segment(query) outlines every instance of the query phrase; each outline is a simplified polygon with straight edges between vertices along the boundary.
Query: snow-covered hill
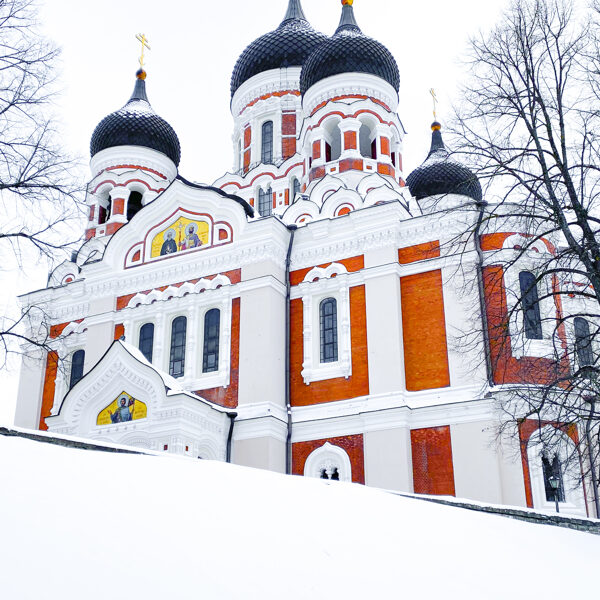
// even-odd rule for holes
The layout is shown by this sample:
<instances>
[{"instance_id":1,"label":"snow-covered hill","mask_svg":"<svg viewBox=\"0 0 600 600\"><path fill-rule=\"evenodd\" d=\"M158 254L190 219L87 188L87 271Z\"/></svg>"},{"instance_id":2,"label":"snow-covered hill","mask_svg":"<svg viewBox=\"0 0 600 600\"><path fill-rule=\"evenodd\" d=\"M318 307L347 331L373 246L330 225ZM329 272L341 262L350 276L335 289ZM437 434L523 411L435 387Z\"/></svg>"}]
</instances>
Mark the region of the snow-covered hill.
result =
<instances>
[{"instance_id":1,"label":"snow-covered hill","mask_svg":"<svg viewBox=\"0 0 600 600\"><path fill-rule=\"evenodd\" d=\"M405 598L474 600L596 597L598 588L596 572L600 561L600 536L533 524L397 496L356 485L291 477L219 463L161 456L145 456L74 450L28 440L0 436L0 596L9 600L37 599L54 600L168 600L191 599L288 600Z\"/></svg>"}]
</instances>

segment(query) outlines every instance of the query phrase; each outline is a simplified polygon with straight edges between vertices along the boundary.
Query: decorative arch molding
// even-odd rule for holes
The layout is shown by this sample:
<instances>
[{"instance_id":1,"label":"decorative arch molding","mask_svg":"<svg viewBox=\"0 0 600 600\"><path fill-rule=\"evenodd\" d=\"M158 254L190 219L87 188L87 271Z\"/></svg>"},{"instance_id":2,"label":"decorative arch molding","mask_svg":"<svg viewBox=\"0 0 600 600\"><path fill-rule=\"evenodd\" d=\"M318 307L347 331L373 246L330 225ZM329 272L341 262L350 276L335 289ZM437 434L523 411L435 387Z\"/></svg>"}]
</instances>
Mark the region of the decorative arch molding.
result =
<instances>
[{"instance_id":1,"label":"decorative arch molding","mask_svg":"<svg viewBox=\"0 0 600 600\"><path fill-rule=\"evenodd\" d=\"M166 301L175 298L181 298L189 294L197 294L205 291L218 289L222 287L231 285L231 281L226 275L220 274L211 279L202 278L194 284L187 282L178 287L174 286L169 286L163 292L157 289L153 290L148 293L138 293L127 303L127 308L134 308L140 306L148 305L158 301Z\"/></svg>"},{"instance_id":2,"label":"decorative arch molding","mask_svg":"<svg viewBox=\"0 0 600 600\"><path fill-rule=\"evenodd\" d=\"M55 268L50 277L49 282L49 287L59 287L75 281L79 275L79 268L76 263L69 261L65 261Z\"/></svg>"},{"instance_id":3,"label":"decorative arch molding","mask_svg":"<svg viewBox=\"0 0 600 600\"><path fill-rule=\"evenodd\" d=\"M332 195L340 190L345 190L346 187L343 181L339 178L328 174L315 184L310 193L310 200L318 206L322 206L326 199L330 198Z\"/></svg>"},{"instance_id":4,"label":"decorative arch molding","mask_svg":"<svg viewBox=\"0 0 600 600\"><path fill-rule=\"evenodd\" d=\"M96 237L85 242L78 252L76 261L79 268L85 264L102 260L105 251L108 238L103 237L97 238Z\"/></svg>"},{"instance_id":5,"label":"decorative arch molding","mask_svg":"<svg viewBox=\"0 0 600 600\"><path fill-rule=\"evenodd\" d=\"M350 458L346 451L342 448L327 442L315 450L307 457L304 468L304 476L316 478L321 478L324 471L330 480L335 468L339 475L339 481L352 482L351 462Z\"/></svg>"},{"instance_id":6,"label":"decorative arch molding","mask_svg":"<svg viewBox=\"0 0 600 600\"><path fill-rule=\"evenodd\" d=\"M282 220L287 224L294 224L301 225L314 220L319 217L319 208L313 201L302 198L289 206L282 215ZM305 219L302 222L301 219Z\"/></svg>"},{"instance_id":7,"label":"decorative arch molding","mask_svg":"<svg viewBox=\"0 0 600 600\"><path fill-rule=\"evenodd\" d=\"M518 233L516 233L509 236L504 240L502 248L504 249L517 250L524 250L529 254L533 256L538 255L543 256L548 254L552 254L550 248L544 240L540 239L534 239L530 236L528 236Z\"/></svg>"},{"instance_id":8,"label":"decorative arch molding","mask_svg":"<svg viewBox=\"0 0 600 600\"><path fill-rule=\"evenodd\" d=\"M304 278L303 282L313 282L318 280L331 278L341 274L348 274L347 268L343 264L337 263L331 263L330 265L324 268L316 267L310 270Z\"/></svg>"},{"instance_id":9,"label":"decorative arch molding","mask_svg":"<svg viewBox=\"0 0 600 600\"><path fill-rule=\"evenodd\" d=\"M338 210L343 206L350 206L354 210L359 209L363 207L363 201L360 195L356 191L347 189L340 189L326 198L321 209L321 214L323 218L330 218L336 216Z\"/></svg>"}]
</instances>

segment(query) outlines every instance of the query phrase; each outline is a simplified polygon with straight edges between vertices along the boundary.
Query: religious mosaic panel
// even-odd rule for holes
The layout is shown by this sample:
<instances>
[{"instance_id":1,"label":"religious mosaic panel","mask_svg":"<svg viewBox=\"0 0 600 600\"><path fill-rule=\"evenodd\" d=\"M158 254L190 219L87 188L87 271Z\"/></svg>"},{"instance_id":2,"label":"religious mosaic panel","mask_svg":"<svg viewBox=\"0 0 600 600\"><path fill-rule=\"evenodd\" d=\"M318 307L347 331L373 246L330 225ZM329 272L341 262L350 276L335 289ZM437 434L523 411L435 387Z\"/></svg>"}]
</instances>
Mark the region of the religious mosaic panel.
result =
<instances>
[{"instance_id":1,"label":"religious mosaic panel","mask_svg":"<svg viewBox=\"0 0 600 600\"><path fill-rule=\"evenodd\" d=\"M151 257L154 258L201 247L209 243L209 227L208 223L201 221L195 221L182 216L159 233L153 238L151 248Z\"/></svg>"},{"instance_id":2,"label":"religious mosaic panel","mask_svg":"<svg viewBox=\"0 0 600 600\"><path fill-rule=\"evenodd\" d=\"M134 398L126 392L122 392L116 399L99 413L97 417L97 425L107 425L132 421L146 418L147 414L147 408L146 404Z\"/></svg>"}]
</instances>

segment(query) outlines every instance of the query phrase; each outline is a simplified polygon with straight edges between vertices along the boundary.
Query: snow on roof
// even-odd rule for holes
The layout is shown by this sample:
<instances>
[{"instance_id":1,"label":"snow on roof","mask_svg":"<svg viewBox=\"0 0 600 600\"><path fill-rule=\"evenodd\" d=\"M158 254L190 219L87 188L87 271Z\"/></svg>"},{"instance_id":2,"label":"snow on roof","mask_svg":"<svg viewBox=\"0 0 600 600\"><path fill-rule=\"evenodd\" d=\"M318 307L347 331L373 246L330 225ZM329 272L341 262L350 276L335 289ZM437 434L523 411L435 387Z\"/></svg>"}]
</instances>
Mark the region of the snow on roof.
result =
<instances>
[{"instance_id":1,"label":"snow on roof","mask_svg":"<svg viewBox=\"0 0 600 600\"><path fill-rule=\"evenodd\" d=\"M407 498L356 485L292 477L215 462L172 457L104 453L70 449L20 438L0 436L0 507L4 516L0 547L0 587L3 597L17 600L40 598L67 600L143 599L300 600L372 598L475 599L593 597L596 570L600 560L600 537L565 529L537 525Z\"/></svg>"}]
</instances>

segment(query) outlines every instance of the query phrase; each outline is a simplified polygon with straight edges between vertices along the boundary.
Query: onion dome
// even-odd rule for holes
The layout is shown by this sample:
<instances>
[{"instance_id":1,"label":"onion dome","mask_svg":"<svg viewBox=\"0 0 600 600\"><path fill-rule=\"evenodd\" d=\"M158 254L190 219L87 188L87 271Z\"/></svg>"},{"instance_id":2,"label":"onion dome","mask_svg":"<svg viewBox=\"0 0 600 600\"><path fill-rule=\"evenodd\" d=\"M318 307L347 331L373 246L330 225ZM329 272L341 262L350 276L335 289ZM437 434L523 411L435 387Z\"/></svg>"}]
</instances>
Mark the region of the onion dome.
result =
<instances>
[{"instance_id":1,"label":"onion dome","mask_svg":"<svg viewBox=\"0 0 600 600\"><path fill-rule=\"evenodd\" d=\"M424 163L413 171L407 178L407 183L411 193L418 200L431 196L438 195L455 194L467 196L479 203L482 199L482 189L476 175L467 167L451 159L442 139L441 125L435 121L432 125L432 142L430 151Z\"/></svg>"},{"instance_id":2,"label":"onion dome","mask_svg":"<svg viewBox=\"0 0 600 600\"><path fill-rule=\"evenodd\" d=\"M355 19L353 8L353 0L342 0L342 14L339 25L334 35L316 49L307 60L303 68L301 76L301 89L302 95L314 84L328 77L344 73L358 72L371 74L386 80L398 93L400 81L398 66L394 58L387 48L377 41L363 34Z\"/></svg>"},{"instance_id":3,"label":"onion dome","mask_svg":"<svg viewBox=\"0 0 600 600\"><path fill-rule=\"evenodd\" d=\"M148 100L145 86L146 72L141 69L136 74L136 82L133 93L126 105L104 118L95 129L91 139L90 150L92 157L101 151L112 147L128 145L146 147L163 153L178 166L180 161L181 153L179 139L171 125L155 113Z\"/></svg>"},{"instance_id":4,"label":"onion dome","mask_svg":"<svg viewBox=\"0 0 600 600\"><path fill-rule=\"evenodd\" d=\"M245 49L239 58L234 68L231 81L231 95L233 96L239 87L253 76L272 69L291 67L301 67L309 56L322 42L326 40L327 36L313 29L305 17L300 0L289 0L287 12L283 20L277 29L258 38Z\"/></svg>"}]
</instances>

